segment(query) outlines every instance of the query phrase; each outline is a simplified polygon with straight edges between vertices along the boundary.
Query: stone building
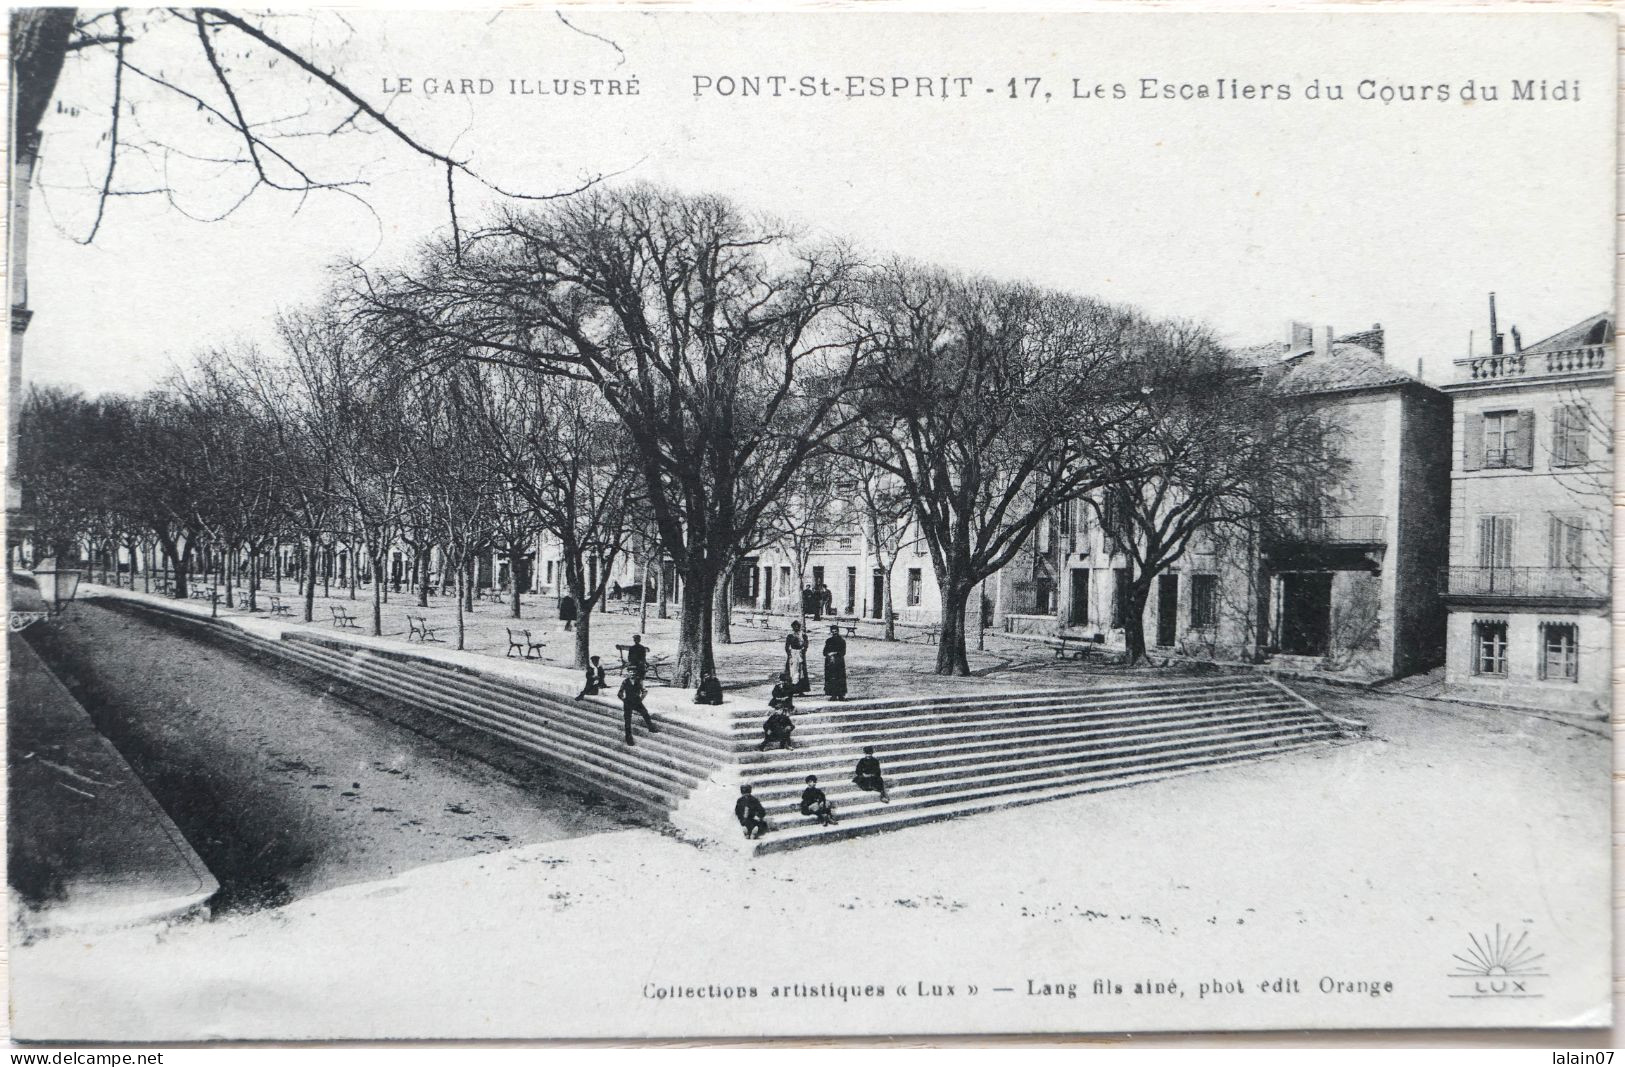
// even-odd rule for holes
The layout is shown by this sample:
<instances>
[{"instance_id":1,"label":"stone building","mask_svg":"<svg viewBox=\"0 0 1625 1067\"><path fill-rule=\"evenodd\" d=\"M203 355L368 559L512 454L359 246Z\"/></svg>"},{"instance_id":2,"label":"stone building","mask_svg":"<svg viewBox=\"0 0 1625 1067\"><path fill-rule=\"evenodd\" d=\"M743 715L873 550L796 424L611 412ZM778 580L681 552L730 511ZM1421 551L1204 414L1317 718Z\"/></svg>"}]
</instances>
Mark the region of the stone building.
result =
<instances>
[{"instance_id":1,"label":"stone building","mask_svg":"<svg viewBox=\"0 0 1625 1067\"><path fill-rule=\"evenodd\" d=\"M1511 351L1496 329L1492 295L1490 352L1456 360L1457 379L1444 387L1454 399L1450 556L1444 599L1448 609L1447 683L1460 691L1498 701L1556 707L1607 709L1611 662L1610 595L1614 320L1600 312L1525 349L1514 326Z\"/></svg>"},{"instance_id":2,"label":"stone building","mask_svg":"<svg viewBox=\"0 0 1625 1067\"><path fill-rule=\"evenodd\" d=\"M1346 467L1327 494L1332 502L1323 513L1301 516L1284 532L1214 529L1159 578L1144 611L1148 649L1196 658L1258 662L1304 671L1329 671L1370 679L1407 675L1443 663L1444 617L1438 590L1448 537L1450 403L1446 396L1386 361L1381 327L1341 337L1294 324L1286 342L1257 346L1238 353L1286 403L1310 404L1331 418ZM1024 611L1003 613L1004 627L1013 632L1063 632L1100 637L1106 645L1121 645L1128 562L1117 546L1124 536L1108 494L1092 504L1081 502L1055 516L1052 543L1041 530L1033 551L1050 557L1025 589L1019 579L1004 585Z\"/></svg>"}]
</instances>

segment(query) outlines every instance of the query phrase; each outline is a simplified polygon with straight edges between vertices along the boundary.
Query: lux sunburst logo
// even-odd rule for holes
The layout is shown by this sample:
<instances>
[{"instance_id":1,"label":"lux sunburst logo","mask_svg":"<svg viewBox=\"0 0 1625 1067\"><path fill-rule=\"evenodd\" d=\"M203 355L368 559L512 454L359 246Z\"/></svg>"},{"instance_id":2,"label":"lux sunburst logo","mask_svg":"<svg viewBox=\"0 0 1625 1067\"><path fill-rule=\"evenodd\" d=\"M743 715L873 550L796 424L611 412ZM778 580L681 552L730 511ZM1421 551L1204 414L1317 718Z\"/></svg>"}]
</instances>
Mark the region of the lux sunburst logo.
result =
<instances>
[{"instance_id":1,"label":"lux sunburst logo","mask_svg":"<svg viewBox=\"0 0 1625 1067\"><path fill-rule=\"evenodd\" d=\"M1493 933L1469 934L1471 949L1452 954L1458 965L1448 975L1458 983L1459 991L1450 995L1457 998L1532 998L1544 995L1533 990L1535 980L1548 977L1538 964L1545 957L1530 944L1528 931L1505 934L1498 923Z\"/></svg>"}]
</instances>

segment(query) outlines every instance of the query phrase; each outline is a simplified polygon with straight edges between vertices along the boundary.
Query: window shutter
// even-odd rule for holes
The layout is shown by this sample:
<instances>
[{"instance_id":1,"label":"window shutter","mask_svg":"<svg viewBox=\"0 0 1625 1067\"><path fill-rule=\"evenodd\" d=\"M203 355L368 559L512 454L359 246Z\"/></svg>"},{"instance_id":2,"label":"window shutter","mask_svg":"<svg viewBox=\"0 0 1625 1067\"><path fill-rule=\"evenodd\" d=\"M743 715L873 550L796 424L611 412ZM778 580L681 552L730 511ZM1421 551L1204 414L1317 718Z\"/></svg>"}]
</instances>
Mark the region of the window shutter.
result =
<instances>
[{"instance_id":1,"label":"window shutter","mask_svg":"<svg viewBox=\"0 0 1625 1067\"><path fill-rule=\"evenodd\" d=\"M1494 518L1489 516L1481 516L1478 523L1479 549L1479 567L1486 568L1494 566L1494 546L1495 542L1494 533Z\"/></svg>"},{"instance_id":2,"label":"window shutter","mask_svg":"<svg viewBox=\"0 0 1625 1067\"><path fill-rule=\"evenodd\" d=\"M1566 408L1567 416L1568 451L1567 456L1569 465L1583 464L1588 461L1589 427L1583 408L1576 406Z\"/></svg>"},{"instance_id":3,"label":"window shutter","mask_svg":"<svg viewBox=\"0 0 1625 1067\"><path fill-rule=\"evenodd\" d=\"M1559 516L1550 516L1549 525L1549 539L1548 568L1558 568L1562 566L1564 561L1564 549L1565 523Z\"/></svg>"},{"instance_id":4,"label":"window shutter","mask_svg":"<svg viewBox=\"0 0 1625 1067\"><path fill-rule=\"evenodd\" d=\"M1569 453L1566 444L1566 431L1569 421L1569 407L1559 406L1554 411L1552 421L1551 445L1550 450L1551 462L1553 466L1567 466L1570 462Z\"/></svg>"},{"instance_id":5,"label":"window shutter","mask_svg":"<svg viewBox=\"0 0 1625 1067\"><path fill-rule=\"evenodd\" d=\"M1484 442L1483 415L1479 413L1469 413L1464 415L1463 428L1463 447L1464 471L1474 471L1482 469L1484 458Z\"/></svg>"},{"instance_id":6,"label":"window shutter","mask_svg":"<svg viewBox=\"0 0 1625 1067\"><path fill-rule=\"evenodd\" d=\"M1518 442L1519 456L1515 465L1519 468L1529 470L1533 469L1533 444L1535 428L1535 418L1532 409L1518 412Z\"/></svg>"}]
</instances>

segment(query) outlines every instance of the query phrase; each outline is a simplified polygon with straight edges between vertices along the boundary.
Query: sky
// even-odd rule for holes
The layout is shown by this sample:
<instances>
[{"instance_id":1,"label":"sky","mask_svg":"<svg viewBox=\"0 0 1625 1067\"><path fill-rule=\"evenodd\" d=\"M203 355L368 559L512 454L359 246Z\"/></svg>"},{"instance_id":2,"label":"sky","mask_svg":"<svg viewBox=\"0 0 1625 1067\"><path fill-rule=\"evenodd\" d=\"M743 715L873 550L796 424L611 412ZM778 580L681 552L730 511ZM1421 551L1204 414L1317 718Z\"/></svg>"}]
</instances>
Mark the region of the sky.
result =
<instances>
[{"instance_id":1,"label":"sky","mask_svg":"<svg viewBox=\"0 0 1625 1067\"><path fill-rule=\"evenodd\" d=\"M423 143L455 153L508 190L555 193L602 173L720 194L880 255L900 254L967 271L1032 281L1207 323L1236 345L1281 339L1293 318L1348 333L1384 325L1390 362L1435 382L1451 380L1475 330L1478 350L1487 348L1487 292L1497 291L1502 331L1517 323L1527 345L1613 303L1614 22L1606 15L1124 15L722 14L570 10L568 25L551 11L285 15L274 30L322 61ZM203 350L244 339L269 344L275 313L318 298L336 262L389 268L447 222L444 172L378 134L288 138L277 143L311 173L367 185L303 197L261 189L220 222L192 219L222 213L246 191L250 170L186 158L226 158L238 150L197 108L130 76L125 133L146 150L120 160L123 188L172 187L175 205L158 195L115 197L94 241L84 246L105 159L110 63L89 51L71 61L47 127L40 186L33 200L25 379L85 389L142 391ZM331 129L346 113L316 84L240 45L221 54L241 81L244 112L284 133ZM139 32L129 60L224 107L193 40L159 19ZM621 96L522 94L555 79L618 79ZM836 89L746 97L719 91L747 76ZM1580 99L1512 101L1513 81L1578 85ZM460 181L460 217L477 221L492 194ZM425 93L427 82L488 79L491 93ZM1498 101L1461 99L1468 81L1499 88Z\"/></svg>"}]
</instances>

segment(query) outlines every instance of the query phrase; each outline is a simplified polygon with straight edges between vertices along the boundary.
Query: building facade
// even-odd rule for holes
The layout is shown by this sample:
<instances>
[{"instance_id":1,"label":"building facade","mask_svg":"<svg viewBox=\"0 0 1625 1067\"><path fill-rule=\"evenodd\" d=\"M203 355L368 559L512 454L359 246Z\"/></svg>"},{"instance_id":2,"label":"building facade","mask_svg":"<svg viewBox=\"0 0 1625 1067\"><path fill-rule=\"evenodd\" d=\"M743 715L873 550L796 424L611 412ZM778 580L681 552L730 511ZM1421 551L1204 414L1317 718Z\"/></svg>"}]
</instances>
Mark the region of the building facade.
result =
<instances>
[{"instance_id":1,"label":"building facade","mask_svg":"<svg viewBox=\"0 0 1625 1067\"><path fill-rule=\"evenodd\" d=\"M1614 322L1610 313L1597 314L1525 349L1515 337L1511 352L1495 331L1492 302L1491 352L1455 361L1458 379L1445 387L1454 399L1450 558L1444 597L1448 610L1448 683L1460 691L1497 702L1607 711L1611 665L1610 600Z\"/></svg>"}]
</instances>

